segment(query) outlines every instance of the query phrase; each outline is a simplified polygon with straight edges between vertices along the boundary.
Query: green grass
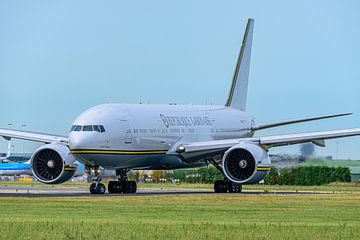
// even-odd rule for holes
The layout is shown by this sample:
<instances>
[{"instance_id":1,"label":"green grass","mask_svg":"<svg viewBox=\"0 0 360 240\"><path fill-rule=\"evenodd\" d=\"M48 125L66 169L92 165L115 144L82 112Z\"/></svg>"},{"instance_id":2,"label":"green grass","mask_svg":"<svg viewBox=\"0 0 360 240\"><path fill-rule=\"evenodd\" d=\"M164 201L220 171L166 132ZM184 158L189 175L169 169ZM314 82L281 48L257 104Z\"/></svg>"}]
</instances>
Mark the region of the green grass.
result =
<instances>
[{"instance_id":1,"label":"green grass","mask_svg":"<svg viewBox=\"0 0 360 240\"><path fill-rule=\"evenodd\" d=\"M336 188L338 192L334 194L296 195L215 195L143 196L100 196L65 198L0 198L0 239L360 239L360 193L357 189L360 185L348 184L318 186L316 191L327 191L330 188ZM281 191L293 187L271 186L274 191ZM253 185L251 190L258 190L265 186ZM316 190L303 187L302 190L314 191ZM203 185L204 189L208 189L210 185Z\"/></svg>"}]
</instances>

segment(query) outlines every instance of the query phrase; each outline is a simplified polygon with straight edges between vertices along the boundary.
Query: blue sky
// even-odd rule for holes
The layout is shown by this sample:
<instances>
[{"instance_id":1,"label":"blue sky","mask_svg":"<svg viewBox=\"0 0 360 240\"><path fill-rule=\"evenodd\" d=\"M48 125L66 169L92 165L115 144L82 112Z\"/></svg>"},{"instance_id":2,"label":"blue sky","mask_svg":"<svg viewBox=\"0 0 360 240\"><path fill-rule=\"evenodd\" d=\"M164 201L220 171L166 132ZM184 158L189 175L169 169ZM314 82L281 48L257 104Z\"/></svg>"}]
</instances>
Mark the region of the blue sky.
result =
<instances>
[{"instance_id":1,"label":"blue sky","mask_svg":"<svg viewBox=\"0 0 360 240\"><path fill-rule=\"evenodd\" d=\"M7 127L7 123L14 123L13 128L61 134L66 134L72 122L82 111L96 104L111 102L124 103L167 103L224 104L228 93L247 18L255 18L255 27L247 109L260 123L348 111L356 113L350 117L268 130L258 134L264 135L360 127L360 27L360 1L354 1L167 1L22 1L1 1L0 6L0 72L1 110L0 127ZM318 155L335 155L338 142L340 158L360 159L360 137L330 141L326 149L317 149ZM272 152L291 153L298 152L298 146L273 149ZM33 143L20 144L18 149L27 151L34 148ZM6 141L0 141L0 150L6 150Z\"/></svg>"}]
</instances>

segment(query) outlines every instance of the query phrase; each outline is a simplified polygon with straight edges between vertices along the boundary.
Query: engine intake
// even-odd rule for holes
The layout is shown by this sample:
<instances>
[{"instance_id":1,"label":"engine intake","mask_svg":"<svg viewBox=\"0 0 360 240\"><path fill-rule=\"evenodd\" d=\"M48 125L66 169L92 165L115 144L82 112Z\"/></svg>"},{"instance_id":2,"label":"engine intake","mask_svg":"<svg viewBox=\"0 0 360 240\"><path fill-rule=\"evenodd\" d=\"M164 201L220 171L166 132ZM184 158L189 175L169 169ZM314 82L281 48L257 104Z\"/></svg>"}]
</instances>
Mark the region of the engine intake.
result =
<instances>
[{"instance_id":1,"label":"engine intake","mask_svg":"<svg viewBox=\"0 0 360 240\"><path fill-rule=\"evenodd\" d=\"M233 151L229 152L229 153L224 161L224 169L230 179L236 179L236 181L242 182L248 179L256 172L257 164L254 158L251 154L251 153L244 149L234 149Z\"/></svg>"},{"instance_id":2,"label":"engine intake","mask_svg":"<svg viewBox=\"0 0 360 240\"><path fill-rule=\"evenodd\" d=\"M234 146L227 151L224 155L223 160L223 169L226 176L228 178L232 181L238 183L251 183L258 182L263 179L267 175L267 171L258 172L257 168L260 163L263 166L270 166L270 159L266 151L258 145L250 142L245 142Z\"/></svg>"},{"instance_id":3,"label":"engine intake","mask_svg":"<svg viewBox=\"0 0 360 240\"><path fill-rule=\"evenodd\" d=\"M58 184L67 181L72 178L76 171L77 167L74 165L75 159L71 154L67 146L60 144L53 143L45 145L36 150L31 159L31 166L33 174L39 181L44 183L51 184Z\"/></svg>"}]
</instances>

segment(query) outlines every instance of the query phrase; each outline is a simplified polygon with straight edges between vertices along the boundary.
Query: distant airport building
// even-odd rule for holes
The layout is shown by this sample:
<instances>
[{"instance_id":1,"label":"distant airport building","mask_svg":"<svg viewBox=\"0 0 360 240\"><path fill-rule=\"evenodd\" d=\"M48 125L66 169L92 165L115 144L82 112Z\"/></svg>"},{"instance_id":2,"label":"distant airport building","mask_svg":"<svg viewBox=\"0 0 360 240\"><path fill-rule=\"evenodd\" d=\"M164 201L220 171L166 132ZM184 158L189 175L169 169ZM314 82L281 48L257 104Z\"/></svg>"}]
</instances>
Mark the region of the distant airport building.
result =
<instances>
[{"instance_id":1,"label":"distant airport building","mask_svg":"<svg viewBox=\"0 0 360 240\"><path fill-rule=\"evenodd\" d=\"M281 154L270 154L270 156L272 163L273 166L279 169L295 167L305 162L307 160L302 156L297 155Z\"/></svg>"}]
</instances>

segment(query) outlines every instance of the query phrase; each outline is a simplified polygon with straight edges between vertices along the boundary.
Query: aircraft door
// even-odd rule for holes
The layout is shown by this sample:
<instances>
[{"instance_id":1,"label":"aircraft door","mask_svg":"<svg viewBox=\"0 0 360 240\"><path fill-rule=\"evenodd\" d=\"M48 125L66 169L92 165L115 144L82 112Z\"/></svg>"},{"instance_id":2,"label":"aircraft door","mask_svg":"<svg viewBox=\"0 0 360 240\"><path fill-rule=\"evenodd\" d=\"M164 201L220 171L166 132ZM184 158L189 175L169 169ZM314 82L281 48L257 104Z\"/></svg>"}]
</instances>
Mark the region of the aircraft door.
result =
<instances>
[{"instance_id":1,"label":"aircraft door","mask_svg":"<svg viewBox=\"0 0 360 240\"><path fill-rule=\"evenodd\" d=\"M123 132L125 139L124 138L125 144L131 144L132 142L132 134L129 123L127 120L122 120L120 121L122 128Z\"/></svg>"}]
</instances>

